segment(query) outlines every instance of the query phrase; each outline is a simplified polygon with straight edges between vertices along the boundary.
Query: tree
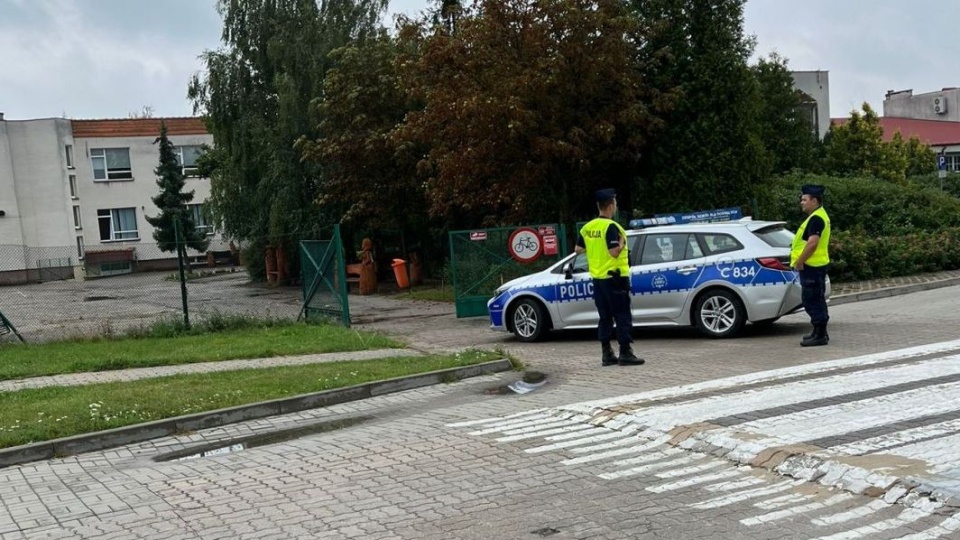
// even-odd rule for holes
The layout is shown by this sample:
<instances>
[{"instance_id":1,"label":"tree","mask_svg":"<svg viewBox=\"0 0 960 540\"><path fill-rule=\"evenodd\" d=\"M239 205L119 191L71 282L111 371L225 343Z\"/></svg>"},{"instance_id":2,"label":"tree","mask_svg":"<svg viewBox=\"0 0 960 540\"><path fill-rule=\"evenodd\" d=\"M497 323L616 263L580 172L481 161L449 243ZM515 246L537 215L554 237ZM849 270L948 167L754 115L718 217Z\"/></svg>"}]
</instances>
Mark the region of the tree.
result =
<instances>
[{"instance_id":1,"label":"tree","mask_svg":"<svg viewBox=\"0 0 960 540\"><path fill-rule=\"evenodd\" d=\"M316 235L322 227L336 220L317 205L322 167L311 161L304 161L293 143L302 137L317 139L316 120L310 116L310 102L322 94L322 81L332 62L328 56L332 50L368 36L378 29L378 20L386 5L384 0L274 0L218 0L217 9L223 18L222 49L204 52L205 73L194 75L187 91L196 112L204 114L216 147L209 163L216 166L211 173L211 204L214 217L222 223L227 236L252 241L255 248L268 242L287 246L288 260L295 261L297 251L291 248L297 240ZM261 258L251 258L252 263L262 262Z\"/></svg>"},{"instance_id":2,"label":"tree","mask_svg":"<svg viewBox=\"0 0 960 540\"><path fill-rule=\"evenodd\" d=\"M772 173L783 174L795 169L808 171L812 168L818 136L817 127L804 112L803 105L804 94L794 88L792 76L787 66L787 59L774 53L765 58L761 58L752 70L760 86L759 96L761 101L758 119L758 125L760 136L770 154L772 161Z\"/></svg>"},{"instance_id":3,"label":"tree","mask_svg":"<svg viewBox=\"0 0 960 540\"><path fill-rule=\"evenodd\" d=\"M201 252L206 251L209 243L206 236L196 230L195 224L186 204L193 200L194 191L184 192L185 180L181 166L174 153L174 147L167 136L167 129L165 123L161 121L161 132L155 143L159 145L159 164L155 170L157 177L156 182L161 192L151 199L161 211L160 215L154 217L146 216L147 221L154 227L153 237L161 251L171 252L175 251L181 257L186 255L186 246ZM175 220L179 223L181 243L177 241Z\"/></svg>"},{"instance_id":4,"label":"tree","mask_svg":"<svg viewBox=\"0 0 960 540\"><path fill-rule=\"evenodd\" d=\"M322 135L316 140L302 139L298 144L305 159L323 165L324 175L320 182L319 203L333 214L340 216L340 222L370 228L399 229L416 225L426 214L424 190L416 176L415 159L402 150L391 136L407 112L405 95L399 87L396 72L397 47L395 42L385 31L365 41L337 49L331 53L331 59L337 66L328 71L324 82L323 99L316 102L318 116L321 120L315 131Z\"/></svg>"},{"instance_id":5,"label":"tree","mask_svg":"<svg viewBox=\"0 0 960 540\"><path fill-rule=\"evenodd\" d=\"M907 177L929 174L935 172L937 169L936 153L927 145L920 141L917 137L913 136L903 142L899 132L895 136L899 136L900 144L900 150L904 153L906 160L906 168L905 173Z\"/></svg>"},{"instance_id":6,"label":"tree","mask_svg":"<svg viewBox=\"0 0 960 540\"><path fill-rule=\"evenodd\" d=\"M832 126L824 142L824 156L822 167L827 174L843 176L865 176L904 184L908 162L908 152L900 134L896 133L890 143L883 142L883 132L879 118L868 103L863 103L862 114L854 109L846 122ZM930 163L934 163L931 156Z\"/></svg>"},{"instance_id":7,"label":"tree","mask_svg":"<svg viewBox=\"0 0 960 540\"><path fill-rule=\"evenodd\" d=\"M664 118L666 128L653 139L641 162L642 186L637 203L644 212L671 212L744 205L770 180L773 162L762 140L759 127L761 98L759 84L747 64L754 45L745 35L743 28L743 0L631 0L633 9L641 19L655 24L650 49L667 51L650 64L645 74L658 89L679 86L681 94L676 105Z\"/></svg>"},{"instance_id":8,"label":"tree","mask_svg":"<svg viewBox=\"0 0 960 540\"><path fill-rule=\"evenodd\" d=\"M455 34L422 25L407 25L400 30L399 76L401 87L419 107L409 113L396 135L401 147L424 148L417 167L423 177L432 215L443 217L451 226L570 220L571 216L585 217L597 211L589 194L599 187L618 187L629 207L634 168L650 132L655 128L659 104L641 73L639 48L646 42L645 29L618 0L482 0L458 17Z\"/></svg>"}]
</instances>

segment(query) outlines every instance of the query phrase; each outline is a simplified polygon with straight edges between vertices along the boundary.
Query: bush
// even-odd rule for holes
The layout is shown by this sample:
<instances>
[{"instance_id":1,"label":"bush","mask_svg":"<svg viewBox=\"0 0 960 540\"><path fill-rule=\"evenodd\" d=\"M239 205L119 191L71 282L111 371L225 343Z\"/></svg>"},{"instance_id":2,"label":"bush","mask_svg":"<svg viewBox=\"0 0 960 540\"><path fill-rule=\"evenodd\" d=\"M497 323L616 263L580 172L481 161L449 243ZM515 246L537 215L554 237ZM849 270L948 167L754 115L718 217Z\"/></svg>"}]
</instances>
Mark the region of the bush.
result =
<instances>
[{"instance_id":1,"label":"bush","mask_svg":"<svg viewBox=\"0 0 960 540\"><path fill-rule=\"evenodd\" d=\"M893 236L872 236L861 231L836 231L831 238L831 253L832 267L830 273L831 279L839 282L894 277L929 272L960 269L960 226L935 232L917 232L912 234Z\"/></svg>"},{"instance_id":2,"label":"bush","mask_svg":"<svg viewBox=\"0 0 960 540\"><path fill-rule=\"evenodd\" d=\"M798 203L799 187L808 183L821 184L827 187L824 204L830 216L833 231L862 231L869 236L889 236L927 232L934 232L953 227L960 227L960 200L946 192L941 193L938 188L925 187L921 181L902 185L872 179L858 178L842 178L795 174L776 180L773 188L761 198L760 215L761 219L786 220L790 228L796 229L804 218Z\"/></svg>"}]
</instances>

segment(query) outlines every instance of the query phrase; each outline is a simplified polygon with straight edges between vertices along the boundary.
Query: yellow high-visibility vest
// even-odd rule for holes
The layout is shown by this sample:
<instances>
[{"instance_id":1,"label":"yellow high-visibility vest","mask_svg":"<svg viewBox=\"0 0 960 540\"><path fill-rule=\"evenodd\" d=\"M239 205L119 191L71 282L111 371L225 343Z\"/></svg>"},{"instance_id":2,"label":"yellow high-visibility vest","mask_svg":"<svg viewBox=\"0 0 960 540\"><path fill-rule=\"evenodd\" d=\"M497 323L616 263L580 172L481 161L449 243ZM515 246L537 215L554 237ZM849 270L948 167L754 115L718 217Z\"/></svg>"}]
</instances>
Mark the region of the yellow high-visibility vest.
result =
<instances>
[{"instance_id":1,"label":"yellow high-visibility vest","mask_svg":"<svg viewBox=\"0 0 960 540\"><path fill-rule=\"evenodd\" d=\"M815 216L819 216L824 221L824 229L820 237L817 247L811 256L807 260L804 264L813 267L820 267L828 265L830 262L828 250L831 226L829 217L822 206L807 217L798 230L793 241L791 252L791 267L795 266L797 261L807 243L803 238L804 231L810 219Z\"/></svg>"},{"instance_id":2,"label":"yellow high-visibility vest","mask_svg":"<svg viewBox=\"0 0 960 540\"><path fill-rule=\"evenodd\" d=\"M627 277L629 273L628 251L625 247L616 258L610 256L606 238L606 233L609 226L614 225L622 236L626 239L626 232L618 223L610 219L598 217L590 221L581 228L580 233L584 240L587 257L587 261L590 274L594 279L605 279L609 278L608 272L619 268L622 276Z\"/></svg>"}]
</instances>

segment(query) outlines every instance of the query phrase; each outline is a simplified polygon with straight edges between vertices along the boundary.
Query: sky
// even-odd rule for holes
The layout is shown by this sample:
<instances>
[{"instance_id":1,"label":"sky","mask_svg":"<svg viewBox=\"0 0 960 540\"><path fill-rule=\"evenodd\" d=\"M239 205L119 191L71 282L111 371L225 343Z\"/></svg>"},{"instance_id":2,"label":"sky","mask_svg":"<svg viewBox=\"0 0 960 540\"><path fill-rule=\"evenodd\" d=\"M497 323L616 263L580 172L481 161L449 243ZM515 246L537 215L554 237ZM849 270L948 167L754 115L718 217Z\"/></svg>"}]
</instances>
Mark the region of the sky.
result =
<instances>
[{"instance_id":1,"label":"sky","mask_svg":"<svg viewBox=\"0 0 960 540\"><path fill-rule=\"evenodd\" d=\"M202 69L201 53L220 47L221 20L213 0L0 0L0 110L8 120L56 117L79 118L124 118L149 106L155 116L188 116L194 113L185 93L191 76ZM756 37L756 56L775 52L788 59L790 69L829 71L831 117L846 116L865 101L882 113L883 97L888 90L914 89L915 95L960 85L960 56L956 52L960 34L955 32L955 14L949 7L952 2L925 0L748 0L745 9L745 32ZM414 15L426 8L429 0L391 0L388 16L399 12Z\"/></svg>"}]
</instances>

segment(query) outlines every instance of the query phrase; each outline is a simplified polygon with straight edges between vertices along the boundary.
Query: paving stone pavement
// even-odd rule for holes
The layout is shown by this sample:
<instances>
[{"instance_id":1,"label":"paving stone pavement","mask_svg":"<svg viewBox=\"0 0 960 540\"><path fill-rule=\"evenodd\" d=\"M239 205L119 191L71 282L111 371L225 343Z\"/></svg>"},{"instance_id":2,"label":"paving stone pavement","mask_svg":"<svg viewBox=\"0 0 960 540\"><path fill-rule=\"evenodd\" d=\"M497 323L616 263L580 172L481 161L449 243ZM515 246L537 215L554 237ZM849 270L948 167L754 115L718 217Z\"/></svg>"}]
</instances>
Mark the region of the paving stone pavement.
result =
<instances>
[{"instance_id":1,"label":"paving stone pavement","mask_svg":"<svg viewBox=\"0 0 960 540\"><path fill-rule=\"evenodd\" d=\"M831 310L831 346L807 350L796 344L808 326L801 315L787 318L770 328L751 328L737 340L709 341L688 329L638 330L636 349L650 360L643 367L599 367L596 344L589 332L562 334L545 343L527 344L488 330L484 319L453 319L447 307L424 303L413 308L378 300L383 307L359 311L362 328L384 330L423 350L461 350L465 347L498 347L549 375L546 387L526 395L497 395L486 392L516 379L516 373L479 378L300 413L217 428L99 452L0 470L0 538L370 538L375 539L586 538L956 538L960 520L946 507L917 500L897 504L801 480L640 436L654 417L672 407L688 407L682 422L690 422L697 407L707 407L710 420L735 417L747 403L741 393L749 392L753 412L834 397L843 408L848 391L842 378L824 385L828 378L846 376L864 391L951 375L950 355L917 357L899 365L895 355L865 367L846 359L951 341L960 316L955 309L958 286L899 297L840 305ZM352 427L204 458L155 463L153 457L219 441L227 448L235 438L350 417L364 419ZM633 396L617 406L635 405L639 395L686 385L722 385L715 380L743 377L727 388L678 393L676 402L619 411L619 417L636 419L614 429L556 418L559 411L592 415L598 401ZM888 422L903 418L905 408L890 399L875 417ZM792 434L785 424L752 425L755 436ZM800 372L766 381L757 372L797 368ZM789 413L743 418L743 424L787 417ZM824 372L811 365L830 361L851 363ZM848 431L855 428L838 409L832 417ZM928 392L917 403L937 403L941 393ZM914 412L934 419L934 406ZM515 425L540 414L531 426ZM603 453L630 449L622 455L599 456ZM922 384L902 392L928 391Z\"/></svg>"}]
</instances>

